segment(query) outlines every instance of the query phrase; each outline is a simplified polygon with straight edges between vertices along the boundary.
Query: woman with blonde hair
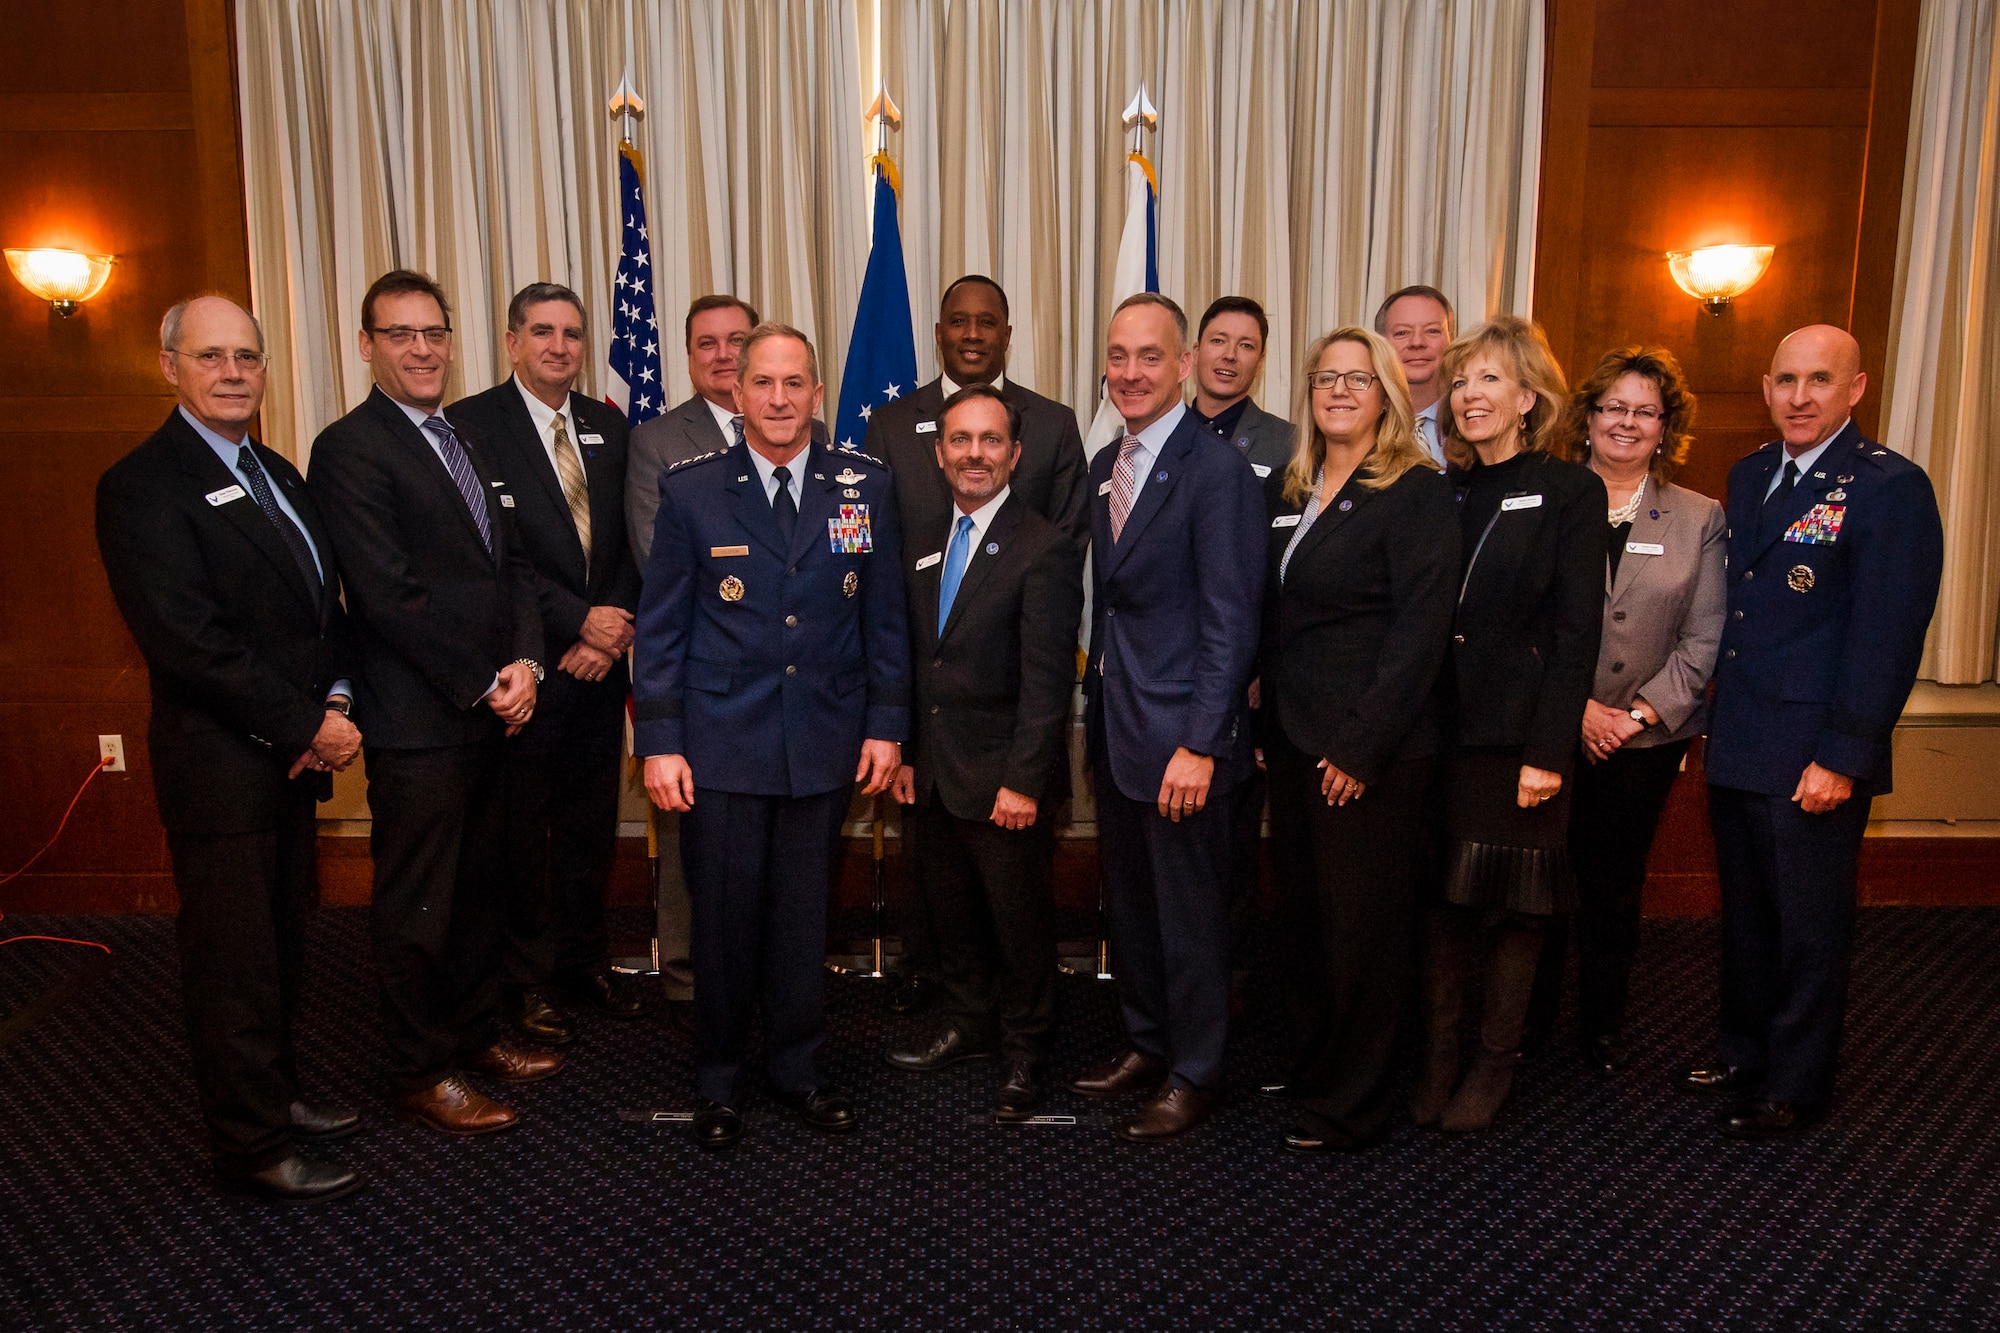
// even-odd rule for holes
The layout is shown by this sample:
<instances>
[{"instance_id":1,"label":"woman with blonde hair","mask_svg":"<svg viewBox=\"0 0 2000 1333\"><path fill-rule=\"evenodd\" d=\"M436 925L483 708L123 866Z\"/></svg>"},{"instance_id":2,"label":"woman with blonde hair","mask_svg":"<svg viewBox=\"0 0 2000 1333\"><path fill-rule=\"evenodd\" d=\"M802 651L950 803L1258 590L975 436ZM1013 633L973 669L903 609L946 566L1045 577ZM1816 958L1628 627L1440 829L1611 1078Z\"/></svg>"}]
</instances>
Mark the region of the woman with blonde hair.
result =
<instances>
[{"instance_id":1,"label":"woman with blonde hair","mask_svg":"<svg viewBox=\"0 0 2000 1333\"><path fill-rule=\"evenodd\" d=\"M1462 549L1444 693L1448 715L1441 816L1445 843L1441 892L1427 916L1421 968L1428 1050L1411 1103L1412 1119L1453 1131L1485 1130L1510 1093L1546 922L1574 905L1567 841L1571 774L1599 648L1607 488L1594 472L1552 453L1566 396L1562 375L1539 327L1519 317L1498 316L1450 344L1440 369L1447 387L1442 415ZM1469 977L1485 954L1479 1053L1461 1081L1459 1027Z\"/></svg>"},{"instance_id":2,"label":"woman with blonde hair","mask_svg":"<svg viewBox=\"0 0 2000 1333\"><path fill-rule=\"evenodd\" d=\"M1404 373L1390 344L1369 330L1346 326L1317 339L1305 354L1295 418L1301 423L1290 464L1266 481L1270 524L1261 674L1262 744L1269 772L1274 865L1281 921L1293 955L1285 975L1292 1045L1290 1070L1262 1091L1300 1101L1299 1119L1282 1141L1296 1151L1353 1150L1373 1142L1389 1125L1398 1020L1411 977L1424 801L1441 738L1435 682L1443 659L1459 572L1458 533L1450 490L1417 441Z\"/></svg>"}]
</instances>

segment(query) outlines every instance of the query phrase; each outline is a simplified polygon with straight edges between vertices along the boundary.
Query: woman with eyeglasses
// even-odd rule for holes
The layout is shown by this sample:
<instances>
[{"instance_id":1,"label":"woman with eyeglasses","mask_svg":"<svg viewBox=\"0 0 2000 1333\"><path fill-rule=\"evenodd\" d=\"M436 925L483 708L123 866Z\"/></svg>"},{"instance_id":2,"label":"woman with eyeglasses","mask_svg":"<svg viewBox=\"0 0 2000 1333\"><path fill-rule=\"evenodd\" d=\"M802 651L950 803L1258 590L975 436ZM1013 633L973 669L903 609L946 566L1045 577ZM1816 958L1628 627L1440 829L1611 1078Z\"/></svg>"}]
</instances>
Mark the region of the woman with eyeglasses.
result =
<instances>
[{"instance_id":1,"label":"woman with eyeglasses","mask_svg":"<svg viewBox=\"0 0 2000 1333\"><path fill-rule=\"evenodd\" d=\"M1576 739L1591 690L1600 637L1606 485L1593 471L1553 454L1567 391L1540 328L1514 316L1497 316L1447 348L1442 365L1448 474L1457 494L1462 557L1444 692L1449 714L1440 815L1445 841L1441 893L1427 913L1421 966L1427 1052L1411 1102L1412 1119L1453 1131L1485 1130L1510 1094L1546 922L1574 904L1567 840ZM1460 1025L1469 982L1484 957L1478 1052L1461 1079Z\"/></svg>"},{"instance_id":2,"label":"woman with eyeglasses","mask_svg":"<svg viewBox=\"0 0 2000 1333\"><path fill-rule=\"evenodd\" d=\"M1673 355L1665 349L1633 346L1611 350L1571 398L1558 436L1558 451L1595 471L1608 490L1601 646L1579 733L1584 762L1575 773L1568 843L1578 898L1574 916L1579 962L1577 1030L1587 1064L1611 1077L1630 1065L1623 1029L1648 856L1663 809L1688 747L1706 723L1705 689L1715 664L1725 613L1723 509L1715 500L1669 483L1688 452L1696 402ZM1561 996L1569 932L1564 918L1555 918L1547 933L1528 1024L1531 1040L1547 1035Z\"/></svg>"},{"instance_id":3,"label":"woman with eyeglasses","mask_svg":"<svg viewBox=\"0 0 2000 1333\"><path fill-rule=\"evenodd\" d=\"M1459 572L1458 532L1450 489L1418 442L1404 374L1392 346L1373 332L1346 326L1319 338L1307 351L1294 418L1303 423L1289 465L1266 482L1270 525L1260 684L1280 918L1292 955L1286 974L1292 1063L1283 1080L1261 1091L1298 1100L1299 1117L1282 1142L1297 1151L1355 1150L1377 1139L1389 1125L1398 1021L1412 974L1424 804L1441 739L1435 683L1444 655Z\"/></svg>"}]
</instances>

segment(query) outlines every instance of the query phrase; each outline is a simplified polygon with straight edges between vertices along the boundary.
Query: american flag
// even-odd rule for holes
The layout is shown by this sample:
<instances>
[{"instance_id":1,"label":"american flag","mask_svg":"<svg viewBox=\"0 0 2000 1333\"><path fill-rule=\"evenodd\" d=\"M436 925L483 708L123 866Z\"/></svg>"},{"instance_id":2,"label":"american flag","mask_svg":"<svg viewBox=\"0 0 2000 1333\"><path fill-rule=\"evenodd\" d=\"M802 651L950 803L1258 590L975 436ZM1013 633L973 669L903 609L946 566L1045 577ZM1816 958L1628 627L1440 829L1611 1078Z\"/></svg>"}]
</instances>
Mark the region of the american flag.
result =
<instances>
[{"instance_id":1,"label":"american flag","mask_svg":"<svg viewBox=\"0 0 2000 1333\"><path fill-rule=\"evenodd\" d=\"M642 185L642 164L637 150L628 143L620 143L619 191L622 217L621 249L614 280L612 334L608 357L610 374L607 401L625 413L632 427L660 414L666 405L662 374L649 239Z\"/></svg>"}]
</instances>

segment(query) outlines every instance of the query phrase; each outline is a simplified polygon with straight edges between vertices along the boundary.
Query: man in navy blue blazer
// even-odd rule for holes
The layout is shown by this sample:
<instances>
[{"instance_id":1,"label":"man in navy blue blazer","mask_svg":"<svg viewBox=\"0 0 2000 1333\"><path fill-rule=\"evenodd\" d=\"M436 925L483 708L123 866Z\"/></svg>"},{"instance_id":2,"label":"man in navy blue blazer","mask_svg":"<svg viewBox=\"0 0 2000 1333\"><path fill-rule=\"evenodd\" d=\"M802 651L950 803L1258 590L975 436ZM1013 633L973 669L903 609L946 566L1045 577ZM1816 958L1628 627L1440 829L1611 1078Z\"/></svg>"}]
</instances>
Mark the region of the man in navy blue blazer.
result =
<instances>
[{"instance_id":1,"label":"man in navy blue blazer","mask_svg":"<svg viewBox=\"0 0 2000 1333\"><path fill-rule=\"evenodd\" d=\"M729 1148L741 1136L740 1081L753 1015L761 1009L765 1069L774 1095L818 1129L846 1132L859 1124L847 1095L823 1083L815 1060L822 1033L826 904L835 820L858 780L869 795L885 791L898 772L908 721L909 662L896 510L890 471L870 456L810 442L824 392L811 343L796 329L768 322L753 330L743 349L736 397L744 433L732 447L677 464L663 476L636 626L634 753L644 757L647 793L663 809L680 813L681 848L693 909L691 952L697 1055L696 1142L706 1148Z\"/></svg>"},{"instance_id":2,"label":"man in navy blue blazer","mask_svg":"<svg viewBox=\"0 0 2000 1333\"><path fill-rule=\"evenodd\" d=\"M1090 465L1094 598L1085 690L1108 930L1131 1049L1084 1072L1070 1087L1081 1096L1108 1097L1131 1091L1154 1093L1119 1133L1138 1143L1169 1139L1203 1122L1215 1107L1229 1017L1230 792L1255 769L1247 709L1262 587L1263 501L1249 461L1190 414L1181 396L1193 359L1185 314L1172 300L1151 292L1125 299L1114 314L1107 339L1106 383L1126 429L1119 444L1103 449Z\"/></svg>"},{"instance_id":3,"label":"man in navy blue blazer","mask_svg":"<svg viewBox=\"0 0 2000 1333\"><path fill-rule=\"evenodd\" d=\"M1942 528L1931 483L1917 465L1863 437L1849 415L1867 388L1856 341L1842 329L1821 325L1797 330L1780 343L1762 389L1782 438L1738 462L1728 480L1728 604L1706 763L1724 917L1720 1062L1681 1074L1684 1089L1737 1095L1719 1128L1732 1139L1773 1139L1794 1133L1822 1119L1831 1096L1845 1005L1860 846L1872 798L1891 790L1890 736L1914 682L1942 574Z\"/></svg>"}]
</instances>

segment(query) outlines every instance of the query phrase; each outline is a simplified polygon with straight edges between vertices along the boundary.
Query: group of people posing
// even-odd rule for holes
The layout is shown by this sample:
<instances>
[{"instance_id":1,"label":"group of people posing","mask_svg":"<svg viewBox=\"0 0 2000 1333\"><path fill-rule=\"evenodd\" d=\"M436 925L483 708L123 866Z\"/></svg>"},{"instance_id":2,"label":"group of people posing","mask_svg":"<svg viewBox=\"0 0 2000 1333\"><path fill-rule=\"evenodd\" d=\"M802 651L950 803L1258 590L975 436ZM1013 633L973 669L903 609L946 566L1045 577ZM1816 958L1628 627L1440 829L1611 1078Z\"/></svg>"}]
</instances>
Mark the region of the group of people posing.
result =
<instances>
[{"instance_id":1,"label":"group of people posing","mask_svg":"<svg viewBox=\"0 0 2000 1333\"><path fill-rule=\"evenodd\" d=\"M249 437L268 365L256 321L221 297L177 305L163 323L161 368L181 400L166 424L99 483L98 534L112 588L152 672L151 758L182 900L179 930L190 1041L218 1176L227 1188L290 1202L339 1197L362 1178L298 1148L358 1128L355 1111L302 1099L291 1053L318 798L365 748L374 851L373 946L397 1110L447 1134L505 1130L518 1116L474 1086L553 1077L576 1030L563 999L629 1018L644 1008L609 971L603 921L627 704L660 839L662 972L696 1051L695 1143L731 1148L756 1085L818 1130L855 1130L858 1110L820 1071L828 882L855 787L905 807L907 1010L934 991L935 1020L886 1058L914 1074L995 1057L994 1117L1017 1121L1046 1108L1057 969L1051 866L1070 791L1069 735L1088 578L1084 725L1111 955L1128 1042L1065 1082L1074 1096L1129 1102L1116 1133L1140 1144L1175 1139L1219 1108L1232 987L1267 802L1291 1047L1260 1092L1296 1105L1284 1146L1304 1152L1363 1149L1392 1126L1403 1013L1416 990L1423 1046L1406 1108L1416 1124L1482 1131L1506 1103L1523 1046L1548 1032L1574 934L1584 1058L1618 1075L1647 854L1690 741L1703 734L1724 905L1721 1049L1676 1079L1686 1091L1727 1094L1722 1133L1764 1139L1809 1128L1831 1102L1862 832L1917 665L1942 565L1938 510L1922 470L1862 437L1849 415L1867 387L1853 338L1824 325L1785 338L1763 382L1779 438L1734 466L1726 506L1671 483L1690 446L1695 399L1665 348L1616 348L1572 391L1535 324L1501 315L1460 336L1444 293L1412 286L1306 349L1289 422L1253 402L1269 327L1254 300L1224 296L1193 327L1173 300L1149 292L1118 305L1104 344L1105 388L1124 433L1086 459L1074 412L1007 379L1007 295L976 274L946 288L935 329L941 375L874 412L861 451L831 447L812 342L728 295L696 300L683 327L694 398L640 427L574 390L586 364L585 309L572 290L533 283L508 306L509 380L447 407L451 306L429 277L399 269L370 287L358 335L375 390L313 443L309 479Z\"/></svg>"}]
</instances>

